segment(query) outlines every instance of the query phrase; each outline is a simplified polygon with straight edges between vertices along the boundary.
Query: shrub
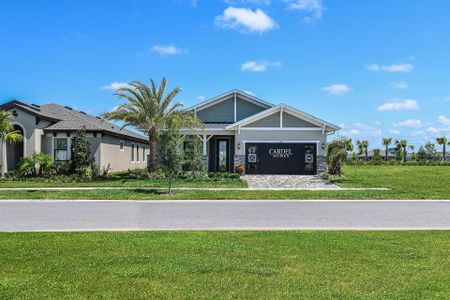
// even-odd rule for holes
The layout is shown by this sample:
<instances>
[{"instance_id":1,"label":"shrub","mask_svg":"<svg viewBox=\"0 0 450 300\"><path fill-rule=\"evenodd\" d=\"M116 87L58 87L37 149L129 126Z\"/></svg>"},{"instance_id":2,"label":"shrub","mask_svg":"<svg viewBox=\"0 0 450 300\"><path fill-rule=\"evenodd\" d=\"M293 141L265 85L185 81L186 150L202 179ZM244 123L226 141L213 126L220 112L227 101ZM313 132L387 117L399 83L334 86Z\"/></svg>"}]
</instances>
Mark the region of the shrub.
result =
<instances>
[{"instance_id":1,"label":"shrub","mask_svg":"<svg viewBox=\"0 0 450 300\"><path fill-rule=\"evenodd\" d=\"M52 173L56 175L67 175L71 174L71 166L70 162L66 161L57 161L59 162L54 162L53 165L52 169L53 169Z\"/></svg>"},{"instance_id":2,"label":"shrub","mask_svg":"<svg viewBox=\"0 0 450 300\"><path fill-rule=\"evenodd\" d=\"M128 170L128 174L129 178L134 179L146 179L150 178L147 168L137 168L135 169L130 169Z\"/></svg>"},{"instance_id":3,"label":"shrub","mask_svg":"<svg viewBox=\"0 0 450 300\"><path fill-rule=\"evenodd\" d=\"M86 172L87 168L91 168L94 164L94 160L91 156L90 148L91 144L89 140L87 139L85 129L77 130L73 135L71 142L71 164L72 172L82 175Z\"/></svg>"},{"instance_id":4,"label":"shrub","mask_svg":"<svg viewBox=\"0 0 450 300\"><path fill-rule=\"evenodd\" d=\"M30 176L34 177L49 176L53 167L52 158L49 154L43 153L35 153L30 156L22 158L17 169L19 176L23 177Z\"/></svg>"}]
</instances>

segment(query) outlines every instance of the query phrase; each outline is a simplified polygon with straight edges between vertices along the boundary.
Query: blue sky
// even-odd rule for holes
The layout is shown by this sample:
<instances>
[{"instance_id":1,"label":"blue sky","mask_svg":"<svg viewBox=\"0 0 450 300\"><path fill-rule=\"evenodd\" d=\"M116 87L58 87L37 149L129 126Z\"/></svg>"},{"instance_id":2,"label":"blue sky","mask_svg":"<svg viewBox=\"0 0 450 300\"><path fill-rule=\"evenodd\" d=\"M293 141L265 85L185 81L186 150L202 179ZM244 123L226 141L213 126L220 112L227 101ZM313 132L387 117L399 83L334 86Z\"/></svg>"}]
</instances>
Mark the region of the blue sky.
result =
<instances>
[{"instance_id":1,"label":"blue sky","mask_svg":"<svg viewBox=\"0 0 450 300\"><path fill-rule=\"evenodd\" d=\"M2 1L2 16L0 23L0 102L17 99L35 103L56 102L96 114L109 110L121 102L113 94L112 88L133 80L147 81L152 78L158 81L166 75L171 87L183 87L178 100L189 106L234 88L250 92L261 98L274 103L286 103L342 126L341 134L357 139L369 139L372 147L379 146L381 137L405 138L417 145L441 135L450 136L450 1L399 1L278 0L236 0L96 1Z\"/></svg>"}]
</instances>

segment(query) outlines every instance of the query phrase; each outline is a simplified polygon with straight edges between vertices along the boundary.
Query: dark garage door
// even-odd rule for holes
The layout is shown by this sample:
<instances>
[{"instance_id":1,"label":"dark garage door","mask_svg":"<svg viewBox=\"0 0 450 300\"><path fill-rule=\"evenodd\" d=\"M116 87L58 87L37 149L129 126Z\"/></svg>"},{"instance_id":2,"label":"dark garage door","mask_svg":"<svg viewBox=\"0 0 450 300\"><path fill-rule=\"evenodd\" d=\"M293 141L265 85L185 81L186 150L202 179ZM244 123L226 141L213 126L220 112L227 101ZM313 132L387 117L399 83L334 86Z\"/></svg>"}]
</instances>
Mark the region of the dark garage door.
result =
<instances>
[{"instance_id":1,"label":"dark garage door","mask_svg":"<svg viewBox=\"0 0 450 300\"><path fill-rule=\"evenodd\" d=\"M311 175L316 174L316 150L317 145L314 143L246 143L246 174L288 174Z\"/></svg>"}]
</instances>

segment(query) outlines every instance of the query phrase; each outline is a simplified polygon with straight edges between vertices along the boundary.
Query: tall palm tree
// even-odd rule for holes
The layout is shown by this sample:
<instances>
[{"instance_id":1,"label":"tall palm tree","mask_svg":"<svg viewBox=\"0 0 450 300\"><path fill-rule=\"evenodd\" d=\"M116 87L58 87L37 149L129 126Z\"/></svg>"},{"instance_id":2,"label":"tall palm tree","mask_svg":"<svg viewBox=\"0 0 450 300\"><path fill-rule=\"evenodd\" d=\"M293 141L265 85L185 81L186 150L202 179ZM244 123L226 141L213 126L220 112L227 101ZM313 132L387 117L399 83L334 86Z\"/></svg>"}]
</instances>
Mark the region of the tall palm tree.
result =
<instances>
[{"instance_id":1,"label":"tall palm tree","mask_svg":"<svg viewBox=\"0 0 450 300\"><path fill-rule=\"evenodd\" d=\"M361 155L364 150L365 157L365 160L368 160L368 148L369 144L368 140L363 140L361 141L357 141L357 145L359 149Z\"/></svg>"},{"instance_id":2,"label":"tall palm tree","mask_svg":"<svg viewBox=\"0 0 450 300\"><path fill-rule=\"evenodd\" d=\"M440 137L436 138L437 143L443 147L442 150L442 160L446 161L446 146L449 142L445 136Z\"/></svg>"},{"instance_id":3,"label":"tall palm tree","mask_svg":"<svg viewBox=\"0 0 450 300\"><path fill-rule=\"evenodd\" d=\"M385 159L387 162L388 158L388 151L389 147L392 142L392 138L384 138L383 137L382 142L385 147Z\"/></svg>"},{"instance_id":4,"label":"tall palm tree","mask_svg":"<svg viewBox=\"0 0 450 300\"><path fill-rule=\"evenodd\" d=\"M397 149L403 150L403 162L406 162L407 152L407 148L408 144L407 140L403 140L405 139L401 140L396 140L395 145L396 143Z\"/></svg>"},{"instance_id":5,"label":"tall palm tree","mask_svg":"<svg viewBox=\"0 0 450 300\"><path fill-rule=\"evenodd\" d=\"M0 139L2 142L2 172L1 170L2 176L6 172L7 168L7 152L6 143L13 143L20 142L23 138L20 132L15 130L13 124L11 123L12 119L12 115L8 112L4 111L0 111Z\"/></svg>"},{"instance_id":6,"label":"tall palm tree","mask_svg":"<svg viewBox=\"0 0 450 300\"><path fill-rule=\"evenodd\" d=\"M158 87L152 79L150 86L138 81L133 81L128 86L119 88L115 94L121 98L128 100L128 102L120 105L113 111L105 113L101 116L108 120L122 121L124 123L123 127L132 126L147 134L149 139L149 148L150 152L148 166L149 171L155 171L157 162L157 139L158 131L164 128L170 115L177 112L183 105L179 102L172 104L173 99L181 90L179 87L175 88L166 94L167 81L164 77Z\"/></svg>"}]
</instances>

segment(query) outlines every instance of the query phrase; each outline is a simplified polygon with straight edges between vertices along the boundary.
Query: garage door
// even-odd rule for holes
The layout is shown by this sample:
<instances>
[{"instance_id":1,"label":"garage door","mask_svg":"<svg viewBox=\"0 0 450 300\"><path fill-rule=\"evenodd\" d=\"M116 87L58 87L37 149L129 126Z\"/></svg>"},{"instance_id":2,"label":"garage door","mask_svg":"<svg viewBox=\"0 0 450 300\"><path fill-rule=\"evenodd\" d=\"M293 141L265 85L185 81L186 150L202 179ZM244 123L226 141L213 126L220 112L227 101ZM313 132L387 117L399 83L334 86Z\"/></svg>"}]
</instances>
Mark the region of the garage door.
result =
<instances>
[{"instance_id":1,"label":"garage door","mask_svg":"<svg viewBox=\"0 0 450 300\"><path fill-rule=\"evenodd\" d=\"M316 174L316 150L317 145L314 143L246 143L246 174L290 174L309 175Z\"/></svg>"}]
</instances>

